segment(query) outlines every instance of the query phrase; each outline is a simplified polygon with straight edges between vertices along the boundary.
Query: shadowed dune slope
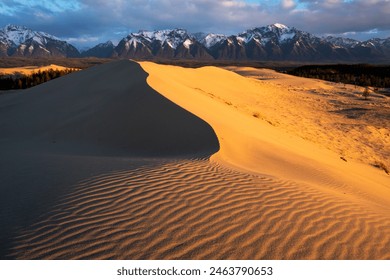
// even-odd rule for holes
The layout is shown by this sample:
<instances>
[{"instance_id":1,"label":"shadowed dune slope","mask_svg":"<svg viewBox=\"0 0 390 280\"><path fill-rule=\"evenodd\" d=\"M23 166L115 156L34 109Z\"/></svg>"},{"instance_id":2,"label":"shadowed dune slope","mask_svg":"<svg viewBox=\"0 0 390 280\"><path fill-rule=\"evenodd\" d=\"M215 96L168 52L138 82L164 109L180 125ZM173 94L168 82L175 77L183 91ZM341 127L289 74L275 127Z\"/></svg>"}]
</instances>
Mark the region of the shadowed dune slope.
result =
<instances>
[{"instance_id":1,"label":"shadowed dune slope","mask_svg":"<svg viewBox=\"0 0 390 280\"><path fill-rule=\"evenodd\" d=\"M202 120L174 104L157 93L146 84L147 75L137 63L125 60L102 65L63 77L14 95L3 96L0 100L0 122L1 132L0 141L16 143L23 142L23 147L32 147L37 148L37 143L42 149L69 154L80 154L113 156L159 156L201 154L210 155L219 149L218 141L212 128Z\"/></svg>"},{"instance_id":2,"label":"shadowed dune slope","mask_svg":"<svg viewBox=\"0 0 390 280\"><path fill-rule=\"evenodd\" d=\"M40 215L49 212L63 195L71 191L78 181L104 173L125 169L130 170L144 165L153 166L169 158L186 158L207 157L219 150L219 143L213 130L207 123L171 102L148 86L146 82L147 75L137 63L123 60L101 65L60 78L30 89L16 93L0 95L0 259L8 256L9 247L16 231L26 227L39 220Z\"/></svg>"}]
</instances>

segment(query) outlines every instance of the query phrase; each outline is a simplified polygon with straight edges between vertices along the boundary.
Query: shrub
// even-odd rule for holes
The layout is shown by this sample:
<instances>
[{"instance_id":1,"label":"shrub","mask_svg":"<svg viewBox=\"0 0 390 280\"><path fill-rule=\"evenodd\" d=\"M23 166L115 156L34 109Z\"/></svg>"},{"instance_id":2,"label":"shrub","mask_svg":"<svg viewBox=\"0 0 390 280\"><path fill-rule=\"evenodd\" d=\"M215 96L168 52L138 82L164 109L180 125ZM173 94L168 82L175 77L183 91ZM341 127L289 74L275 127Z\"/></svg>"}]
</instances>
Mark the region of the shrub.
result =
<instances>
[{"instance_id":1,"label":"shrub","mask_svg":"<svg viewBox=\"0 0 390 280\"><path fill-rule=\"evenodd\" d=\"M362 93L362 96L365 97L363 98L367 100L370 93L370 89L367 87L365 87Z\"/></svg>"}]
</instances>

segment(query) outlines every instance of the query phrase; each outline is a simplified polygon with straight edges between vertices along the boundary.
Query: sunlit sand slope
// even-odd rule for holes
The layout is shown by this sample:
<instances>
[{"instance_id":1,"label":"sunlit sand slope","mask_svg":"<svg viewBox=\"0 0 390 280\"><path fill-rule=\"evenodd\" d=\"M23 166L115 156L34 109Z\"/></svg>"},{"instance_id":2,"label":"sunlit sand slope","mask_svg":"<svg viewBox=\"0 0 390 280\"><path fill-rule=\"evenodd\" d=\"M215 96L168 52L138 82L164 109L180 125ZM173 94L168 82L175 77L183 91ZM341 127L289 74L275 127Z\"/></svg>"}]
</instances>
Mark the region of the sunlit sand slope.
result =
<instances>
[{"instance_id":1,"label":"sunlit sand slope","mask_svg":"<svg viewBox=\"0 0 390 280\"><path fill-rule=\"evenodd\" d=\"M205 120L215 129L221 146L220 150L213 158L218 161L249 171L319 186L332 188L344 192L362 193L365 198L390 203L390 177L382 170L351 160L347 162L341 159L340 155L328 149L321 141L317 143L302 138L269 123L273 119L265 120L260 118L263 108L267 106L267 101L257 104L262 97L271 99L267 92L269 88L255 80L243 77L232 72L215 67L206 67L198 69L189 69L173 66L160 65L144 61L141 66L149 73L148 83L159 92L174 102ZM289 121L294 120L295 116L301 112L300 107L294 108L296 96L291 93L289 98L283 92L284 98L280 98L280 112L276 105L273 109ZM316 110L314 103L311 112L312 118L327 120L332 118L331 112ZM335 137L333 129L328 125L327 135L331 138ZM296 126L314 125L302 117L302 122ZM344 139L349 145L354 145L354 141L350 139ZM282 109L289 106L292 113ZM273 90L273 94L277 95L279 91ZM307 107L304 114L309 114ZM244 110L250 106L250 111ZM271 101L268 106L274 105ZM281 89L283 84L278 85Z\"/></svg>"},{"instance_id":2,"label":"sunlit sand slope","mask_svg":"<svg viewBox=\"0 0 390 280\"><path fill-rule=\"evenodd\" d=\"M261 87L261 93L254 94L252 100L241 99L240 104L235 104L241 112L253 113L257 111L259 118L289 133L325 147L335 152L348 161L353 160L375 166L379 166L381 162L390 171L390 97L372 92L366 101L362 96L364 88L351 85L297 77L280 73L267 69L258 69L247 67L228 67L226 68L246 77L252 78L251 81Z\"/></svg>"}]
</instances>

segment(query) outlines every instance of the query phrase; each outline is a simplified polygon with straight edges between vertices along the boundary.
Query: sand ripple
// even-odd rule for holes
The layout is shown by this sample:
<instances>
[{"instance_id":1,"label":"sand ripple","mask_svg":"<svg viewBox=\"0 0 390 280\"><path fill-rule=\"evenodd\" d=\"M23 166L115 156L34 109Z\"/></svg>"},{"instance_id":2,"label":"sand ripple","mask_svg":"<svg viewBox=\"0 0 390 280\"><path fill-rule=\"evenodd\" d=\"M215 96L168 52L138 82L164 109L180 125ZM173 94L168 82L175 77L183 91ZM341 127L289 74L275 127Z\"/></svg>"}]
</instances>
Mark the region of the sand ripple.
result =
<instances>
[{"instance_id":1,"label":"sand ripple","mask_svg":"<svg viewBox=\"0 0 390 280\"><path fill-rule=\"evenodd\" d=\"M287 181L230 170L206 159L165 161L159 166L149 166L106 174L83 181L54 208L41 218L40 222L20 233L14 240L11 257L22 259L390 259L390 209L335 190L329 191Z\"/></svg>"}]
</instances>

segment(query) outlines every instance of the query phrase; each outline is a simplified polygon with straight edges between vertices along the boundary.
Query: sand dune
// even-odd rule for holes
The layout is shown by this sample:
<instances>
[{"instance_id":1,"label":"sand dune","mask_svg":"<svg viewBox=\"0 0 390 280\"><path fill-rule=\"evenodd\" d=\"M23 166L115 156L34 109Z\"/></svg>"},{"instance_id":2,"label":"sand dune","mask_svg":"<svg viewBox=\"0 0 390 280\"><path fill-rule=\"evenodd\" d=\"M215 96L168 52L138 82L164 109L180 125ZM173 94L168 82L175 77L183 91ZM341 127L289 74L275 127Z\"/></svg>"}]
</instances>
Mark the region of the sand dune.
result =
<instances>
[{"instance_id":1,"label":"sand dune","mask_svg":"<svg viewBox=\"0 0 390 280\"><path fill-rule=\"evenodd\" d=\"M29 75L39 71L46 71L50 70L50 69L63 71L64 70L69 69L68 67L64 67L59 65L51 64L50 65L44 66L32 66L18 67L4 68L0 68L0 75L12 75L16 74Z\"/></svg>"},{"instance_id":2,"label":"sand dune","mask_svg":"<svg viewBox=\"0 0 390 280\"><path fill-rule=\"evenodd\" d=\"M259 117L271 123L275 126L299 137L322 146L337 153L348 160L352 160L372 165L376 165L381 162L390 168L390 98L383 95L372 93L369 100L364 100L361 95L365 88L310 79L301 78L279 73L272 70L246 67L227 67L227 69L249 78L263 90L255 96L255 104L247 102L238 109L245 112L249 109L253 111L261 109Z\"/></svg>"},{"instance_id":3,"label":"sand dune","mask_svg":"<svg viewBox=\"0 0 390 280\"><path fill-rule=\"evenodd\" d=\"M161 96L146 84L147 75L136 63L124 60L104 65L69 75L61 79L52 81L17 94L5 96L1 105L2 111L2 131L12 142L24 147L34 146L34 151L38 145L46 151L66 154L104 156L115 156L176 155L214 152L218 150L218 144L214 132L208 124Z\"/></svg>"},{"instance_id":4,"label":"sand dune","mask_svg":"<svg viewBox=\"0 0 390 280\"><path fill-rule=\"evenodd\" d=\"M5 133L0 136L0 176L5 183L1 185L1 243L0 253L3 258L32 259L390 259L390 199L389 178L383 171L356 160L341 161L340 155L321 141L317 143L301 137L282 126L271 125L273 120L272 109L272 99L267 90L276 87L273 73L269 73L269 85L216 67L187 69L144 62L140 66L134 62L118 61L69 75L19 94L0 96L0 126ZM297 113L292 109L283 113L290 122ZM289 101L287 94L277 101L286 108ZM332 90L332 85L322 84L325 90Z\"/></svg>"},{"instance_id":5,"label":"sand dune","mask_svg":"<svg viewBox=\"0 0 390 280\"><path fill-rule=\"evenodd\" d=\"M71 74L16 94L5 94L0 97L0 149L1 207L0 218L1 256L6 255L16 229L26 227L38 219L39 215L48 211L62 195L70 191L76 182L92 175L110 171L116 168L123 169L145 164L143 158L166 157L206 157L219 150L218 141L212 128L205 122L169 101L153 90L146 83L146 74L137 63L127 61L119 61Z\"/></svg>"},{"instance_id":6,"label":"sand dune","mask_svg":"<svg viewBox=\"0 0 390 280\"><path fill-rule=\"evenodd\" d=\"M121 171L94 177L79 184L76 189L33 226L33 230L21 231L16 240L12 255L18 258L29 259L33 258L82 259L276 259L363 259L390 258L390 220L375 205L351 200L352 195L340 196L305 185L234 171L207 160L182 160L163 163L155 167L145 167L129 171Z\"/></svg>"},{"instance_id":7,"label":"sand dune","mask_svg":"<svg viewBox=\"0 0 390 280\"><path fill-rule=\"evenodd\" d=\"M159 92L174 102L205 120L215 129L222 149L213 158L218 161L245 170L314 185L333 188L343 191L361 192L366 199L380 200L384 203L390 203L390 177L381 170L352 160L346 162L339 158L343 155L332 152L322 141L309 141L297 136L289 130L283 129L272 124L274 114L269 114L272 119L261 118L262 112L268 113L267 106L272 106L276 113L283 116L287 124L296 123L292 128L315 129L316 124L311 123L311 118L320 121L328 121L332 116L327 112L321 112L312 104L311 117L295 119L298 114L309 115L308 108L304 112L299 105L300 101L290 94L290 98L283 93L276 106L267 90L272 90L270 94L277 95L278 91L255 80L246 78L225 70L214 67L206 67L198 69L185 69L180 67L159 65L143 61L142 66L149 74L148 82ZM337 136L337 130L329 125L327 129L327 136L330 140ZM308 84L311 80L297 78L296 84ZM388 155L390 147L385 145L385 149L376 152ZM354 140L345 138L346 146L354 146ZM320 87L330 88L321 82ZM282 109L290 107L287 112ZM267 99L261 103L261 99ZM289 78L294 82L294 78ZM279 88L281 90L282 81Z\"/></svg>"}]
</instances>

